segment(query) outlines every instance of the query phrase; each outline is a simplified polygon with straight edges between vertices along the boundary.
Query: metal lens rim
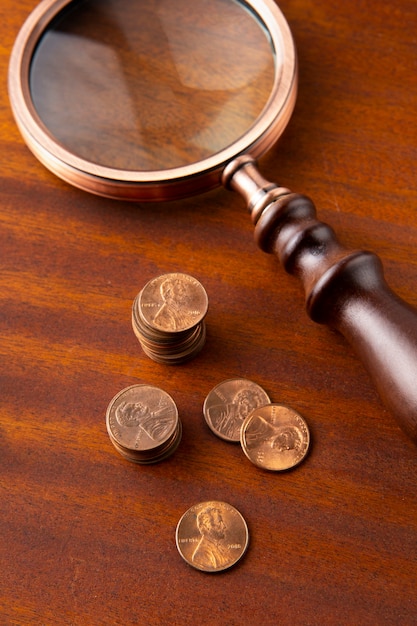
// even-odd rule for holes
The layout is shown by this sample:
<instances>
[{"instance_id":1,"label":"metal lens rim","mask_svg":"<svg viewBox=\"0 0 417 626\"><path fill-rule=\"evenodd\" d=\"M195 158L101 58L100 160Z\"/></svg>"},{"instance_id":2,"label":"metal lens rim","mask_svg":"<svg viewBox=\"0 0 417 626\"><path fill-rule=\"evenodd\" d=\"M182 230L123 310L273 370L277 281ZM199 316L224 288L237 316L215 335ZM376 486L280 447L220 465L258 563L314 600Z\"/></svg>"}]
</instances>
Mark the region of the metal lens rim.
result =
<instances>
[{"instance_id":1,"label":"metal lens rim","mask_svg":"<svg viewBox=\"0 0 417 626\"><path fill-rule=\"evenodd\" d=\"M226 165L238 156L249 153L255 158L261 156L275 143L286 127L295 106L297 87L297 62L296 51L291 32L285 18L273 0L238 0L242 7L252 12L265 27L270 36L272 52L279 60L271 94L261 114L245 134L229 146L205 159L192 164L164 170L140 171L123 170L106 167L79 157L60 144L40 119L33 104L30 91L30 67L34 52L43 35L57 15L71 4L72 0L43 0L31 13L19 32L10 58L8 84L11 106L18 127L29 148L44 166L67 182L86 191L105 197L138 201L157 201L178 199L200 193L221 185L221 176Z\"/></svg>"}]
</instances>

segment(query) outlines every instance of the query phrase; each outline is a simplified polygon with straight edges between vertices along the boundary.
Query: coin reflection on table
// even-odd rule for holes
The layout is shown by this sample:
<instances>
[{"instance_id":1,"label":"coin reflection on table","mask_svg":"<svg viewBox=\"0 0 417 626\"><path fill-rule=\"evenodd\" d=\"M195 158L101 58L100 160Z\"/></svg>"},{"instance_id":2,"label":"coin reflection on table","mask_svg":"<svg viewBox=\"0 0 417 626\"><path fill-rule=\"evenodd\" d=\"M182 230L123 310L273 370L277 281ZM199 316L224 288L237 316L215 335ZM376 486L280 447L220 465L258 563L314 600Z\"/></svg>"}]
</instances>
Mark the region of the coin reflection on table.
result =
<instances>
[{"instance_id":1,"label":"coin reflection on table","mask_svg":"<svg viewBox=\"0 0 417 626\"><path fill-rule=\"evenodd\" d=\"M223 381L213 388L206 397L203 407L203 411L204 417L209 427L216 435L225 440L233 442L240 442L240 432L244 419L256 408L269 403L270 401L269 397L262 387L252 381L242 378L236 378Z\"/></svg>"},{"instance_id":2,"label":"coin reflection on table","mask_svg":"<svg viewBox=\"0 0 417 626\"><path fill-rule=\"evenodd\" d=\"M310 441L309 428L304 418L291 408L279 404L273 403L254 410L244 421L241 431L241 443L243 451L251 462L261 468L274 471L281 471L290 469L296 466L304 459L308 452Z\"/></svg>"},{"instance_id":3,"label":"coin reflection on table","mask_svg":"<svg viewBox=\"0 0 417 626\"><path fill-rule=\"evenodd\" d=\"M188 564L195 568L205 572L219 572L230 568L240 560L246 551L249 541L249 534L247 525L241 513L233 506L221 501L207 501L195 505L186 511L178 523L176 531L176 542L179 553Z\"/></svg>"},{"instance_id":4,"label":"coin reflection on table","mask_svg":"<svg viewBox=\"0 0 417 626\"><path fill-rule=\"evenodd\" d=\"M135 298L132 308L132 324L135 334L147 356L159 363L172 364L180 364L196 356L205 344L206 332L204 320L208 309L208 299L207 294L200 282L191 276L178 272L159 276L149 281Z\"/></svg>"},{"instance_id":5,"label":"coin reflection on table","mask_svg":"<svg viewBox=\"0 0 417 626\"><path fill-rule=\"evenodd\" d=\"M127 459L142 464L154 463L163 460L174 452L180 443L182 432L182 428L175 402L170 395L157 387L143 384L137 384L124 389L113 398L108 407L106 415L106 426L111 441L118 452Z\"/></svg>"}]
</instances>

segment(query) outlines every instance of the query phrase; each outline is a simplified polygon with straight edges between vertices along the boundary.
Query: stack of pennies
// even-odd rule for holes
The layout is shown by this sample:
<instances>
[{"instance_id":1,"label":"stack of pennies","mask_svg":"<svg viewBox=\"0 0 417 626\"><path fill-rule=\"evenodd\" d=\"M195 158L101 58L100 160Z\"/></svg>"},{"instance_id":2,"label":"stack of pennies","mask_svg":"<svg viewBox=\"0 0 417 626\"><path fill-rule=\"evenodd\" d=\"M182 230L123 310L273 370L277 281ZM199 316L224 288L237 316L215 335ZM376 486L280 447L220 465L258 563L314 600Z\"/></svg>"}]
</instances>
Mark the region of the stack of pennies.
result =
<instances>
[{"instance_id":1,"label":"stack of pennies","mask_svg":"<svg viewBox=\"0 0 417 626\"><path fill-rule=\"evenodd\" d=\"M203 348L206 337L206 329L204 320L208 309L208 298L205 290L198 280L186 274L180 273L172 273L159 276L149 281L135 298L132 309L132 324L134 332L139 341L144 352L154 361L166 364L180 364L194 357Z\"/></svg>"},{"instance_id":2,"label":"stack of pennies","mask_svg":"<svg viewBox=\"0 0 417 626\"><path fill-rule=\"evenodd\" d=\"M169 394L155 386L138 384L126 388L121 391L111 400L106 413L106 425L111 442L119 453L128 460L141 464L155 463L164 460L176 450L180 442L182 434L182 427L175 402Z\"/></svg>"}]
</instances>

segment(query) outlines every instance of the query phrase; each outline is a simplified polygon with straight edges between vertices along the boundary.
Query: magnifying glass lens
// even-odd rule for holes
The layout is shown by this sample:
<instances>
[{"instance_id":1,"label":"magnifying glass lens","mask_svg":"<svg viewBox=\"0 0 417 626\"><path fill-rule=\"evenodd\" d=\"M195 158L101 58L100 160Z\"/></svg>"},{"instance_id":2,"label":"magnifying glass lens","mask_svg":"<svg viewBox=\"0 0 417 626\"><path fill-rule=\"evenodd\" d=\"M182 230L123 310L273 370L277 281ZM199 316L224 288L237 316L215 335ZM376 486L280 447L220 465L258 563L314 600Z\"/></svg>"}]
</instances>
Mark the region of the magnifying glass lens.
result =
<instances>
[{"instance_id":1,"label":"magnifying glass lens","mask_svg":"<svg viewBox=\"0 0 417 626\"><path fill-rule=\"evenodd\" d=\"M63 147L82 159L107 167L125 170L159 170L179 167L200 161L224 149L242 136L260 115L270 95L274 83L275 65L268 32L255 14L241 3L230 0L150 0L142 2L127 0L87 0L71 4L55 18L38 43L30 65L30 90L35 109L43 124Z\"/></svg>"}]
</instances>

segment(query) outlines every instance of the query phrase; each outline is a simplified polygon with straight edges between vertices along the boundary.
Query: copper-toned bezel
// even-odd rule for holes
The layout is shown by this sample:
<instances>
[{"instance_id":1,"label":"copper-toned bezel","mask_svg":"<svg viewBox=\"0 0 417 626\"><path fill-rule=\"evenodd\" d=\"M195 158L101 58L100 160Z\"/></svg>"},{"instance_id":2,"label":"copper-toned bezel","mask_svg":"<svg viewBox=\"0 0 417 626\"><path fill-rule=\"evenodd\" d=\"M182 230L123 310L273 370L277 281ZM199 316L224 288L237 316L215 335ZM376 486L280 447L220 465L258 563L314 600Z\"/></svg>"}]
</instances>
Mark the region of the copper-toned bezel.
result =
<instances>
[{"instance_id":1,"label":"copper-toned bezel","mask_svg":"<svg viewBox=\"0 0 417 626\"><path fill-rule=\"evenodd\" d=\"M291 116L295 104L297 87L297 63L295 46L288 24L273 0L244 0L243 4L253 12L267 28L271 39L271 51L278 59L273 88L261 115L242 137L216 154L195 163L170 169L150 171L135 171L115 169L99 165L79 157L68 150L54 138L40 119L33 104L30 91L30 69L33 53L43 34L57 14L70 4L72 0L43 0L28 17L17 37L11 56L9 68L9 93L12 109L19 129L27 145L39 160L56 175L78 188L106 197L142 201L177 199L199 193L220 185L223 168L238 155L249 153L256 158L267 151L283 132Z\"/></svg>"}]
</instances>

